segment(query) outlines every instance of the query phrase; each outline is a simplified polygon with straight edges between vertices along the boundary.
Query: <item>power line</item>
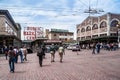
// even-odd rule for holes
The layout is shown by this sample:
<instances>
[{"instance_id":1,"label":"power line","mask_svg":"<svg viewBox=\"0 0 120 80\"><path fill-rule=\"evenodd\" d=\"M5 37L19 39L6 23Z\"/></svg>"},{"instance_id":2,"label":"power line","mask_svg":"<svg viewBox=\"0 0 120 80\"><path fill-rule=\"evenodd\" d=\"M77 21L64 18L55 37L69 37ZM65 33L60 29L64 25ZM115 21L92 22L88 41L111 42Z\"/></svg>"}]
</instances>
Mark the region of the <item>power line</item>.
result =
<instances>
[{"instance_id":1,"label":"power line","mask_svg":"<svg viewBox=\"0 0 120 80\"><path fill-rule=\"evenodd\" d=\"M71 12L75 12L79 10L83 10L81 9L75 10L64 8L59 8L51 9L47 9L40 7L31 7L19 6L3 6L5 7L1 6L0 7L0 8L4 9L2 8L7 9L14 9L27 10L37 10L50 11L60 11Z\"/></svg>"},{"instance_id":2,"label":"power line","mask_svg":"<svg viewBox=\"0 0 120 80\"><path fill-rule=\"evenodd\" d=\"M29 22L23 23L25 22L20 22L20 24L27 24L25 25L30 24L37 24L35 25L40 24L44 24L44 25L48 24L53 25L51 24L55 24L58 25L56 24L60 25L58 24L63 25L72 25L70 24L77 25L74 23L59 23L51 22L53 23L41 22Z\"/></svg>"},{"instance_id":3,"label":"power line","mask_svg":"<svg viewBox=\"0 0 120 80\"><path fill-rule=\"evenodd\" d=\"M84 6L88 7L90 7L83 2L84 1L79 0L77 1L80 1Z\"/></svg>"}]
</instances>

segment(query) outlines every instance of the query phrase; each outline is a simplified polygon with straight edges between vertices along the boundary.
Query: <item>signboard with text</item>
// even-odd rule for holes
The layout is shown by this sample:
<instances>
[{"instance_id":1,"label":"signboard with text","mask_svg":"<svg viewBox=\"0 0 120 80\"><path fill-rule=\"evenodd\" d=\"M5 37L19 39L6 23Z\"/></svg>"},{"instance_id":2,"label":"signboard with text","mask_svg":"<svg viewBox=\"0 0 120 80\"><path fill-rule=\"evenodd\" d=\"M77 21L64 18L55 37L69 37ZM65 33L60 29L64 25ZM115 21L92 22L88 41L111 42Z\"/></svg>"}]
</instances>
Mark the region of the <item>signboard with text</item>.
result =
<instances>
[{"instance_id":1,"label":"signboard with text","mask_svg":"<svg viewBox=\"0 0 120 80\"><path fill-rule=\"evenodd\" d=\"M43 35L43 28L41 27L24 27L23 36L24 34L24 40L34 40L39 37L42 37Z\"/></svg>"}]
</instances>

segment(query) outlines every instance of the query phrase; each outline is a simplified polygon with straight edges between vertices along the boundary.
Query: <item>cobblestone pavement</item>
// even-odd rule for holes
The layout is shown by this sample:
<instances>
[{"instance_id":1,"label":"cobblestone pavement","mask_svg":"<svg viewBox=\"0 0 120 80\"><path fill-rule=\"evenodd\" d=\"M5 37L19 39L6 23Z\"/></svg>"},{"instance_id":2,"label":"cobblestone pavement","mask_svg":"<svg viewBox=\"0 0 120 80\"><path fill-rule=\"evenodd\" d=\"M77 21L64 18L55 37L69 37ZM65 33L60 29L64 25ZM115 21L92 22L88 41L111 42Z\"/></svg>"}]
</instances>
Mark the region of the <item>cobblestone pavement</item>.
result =
<instances>
[{"instance_id":1,"label":"cobblestone pavement","mask_svg":"<svg viewBox=\"0 0 120 80\"><path fill-rule=\"evenodd\" d=\"M50 62L50 53L46 54L46 59L44 59L43 63L43 67L41 68L38 63L38 58L35 53L31 54L28 54L28 61L24 62L25 63L20 63L20 59L19 61L16 65L15 63L15 71L14 73L10 73L9 70L8 61L4 59L6 58L4 57L0 57L0 80L120 80L120 50L114 51L109 51L101 50L100 54L91 55L92 50L81 50L78 56L76 52L74 52L66 50L66 54L64 56L63 63L61 63L59 62L59 58L58 53L56 53L55 62L53 63Z\"/></svg>"}]
</instances>

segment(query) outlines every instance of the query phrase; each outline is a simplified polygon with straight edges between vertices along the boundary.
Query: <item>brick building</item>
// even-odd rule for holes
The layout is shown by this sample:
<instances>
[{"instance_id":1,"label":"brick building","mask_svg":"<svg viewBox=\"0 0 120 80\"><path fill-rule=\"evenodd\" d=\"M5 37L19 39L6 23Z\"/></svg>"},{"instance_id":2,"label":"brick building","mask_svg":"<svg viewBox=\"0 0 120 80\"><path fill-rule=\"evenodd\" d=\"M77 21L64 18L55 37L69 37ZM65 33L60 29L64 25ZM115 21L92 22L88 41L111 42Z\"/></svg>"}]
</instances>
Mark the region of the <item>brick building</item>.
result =
<instances>
[{"instance_id":1,"label":"brick building","mask_svg":"<svg viewBox=\"0 0 120 80\"><path fill-rule=\"evenodd\" d=\"M100 16L96 17L90 16L85 19L81 24L77 25L77 40L81 43L91 43L97 41L108 43L113 42L117 42L118 37L117 30L118 32L118 28L117 26L120 21L120 14L108 13L107 14Z\"/></svg>"}]
</instances>

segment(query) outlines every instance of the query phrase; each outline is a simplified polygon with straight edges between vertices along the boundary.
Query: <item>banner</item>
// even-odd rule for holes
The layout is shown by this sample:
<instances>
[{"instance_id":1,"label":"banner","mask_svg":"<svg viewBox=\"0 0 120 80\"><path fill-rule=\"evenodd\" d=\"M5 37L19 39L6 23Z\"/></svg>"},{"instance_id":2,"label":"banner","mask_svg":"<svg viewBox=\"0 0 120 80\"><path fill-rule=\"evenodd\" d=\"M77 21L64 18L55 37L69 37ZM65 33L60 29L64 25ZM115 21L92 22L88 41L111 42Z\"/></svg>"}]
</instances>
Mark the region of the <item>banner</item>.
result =
<instances>
[{"instance_id":1,"label":"banner","mask_svg":"<svg viewBox=\"0 0 120 80\"><path fill-rule=\"evenodd\" d=\"M34 40L39 37L43 37L43 28L41 27L24 27L23 36L24 34L24 40Z\"/></svg>"}]
</instances>

